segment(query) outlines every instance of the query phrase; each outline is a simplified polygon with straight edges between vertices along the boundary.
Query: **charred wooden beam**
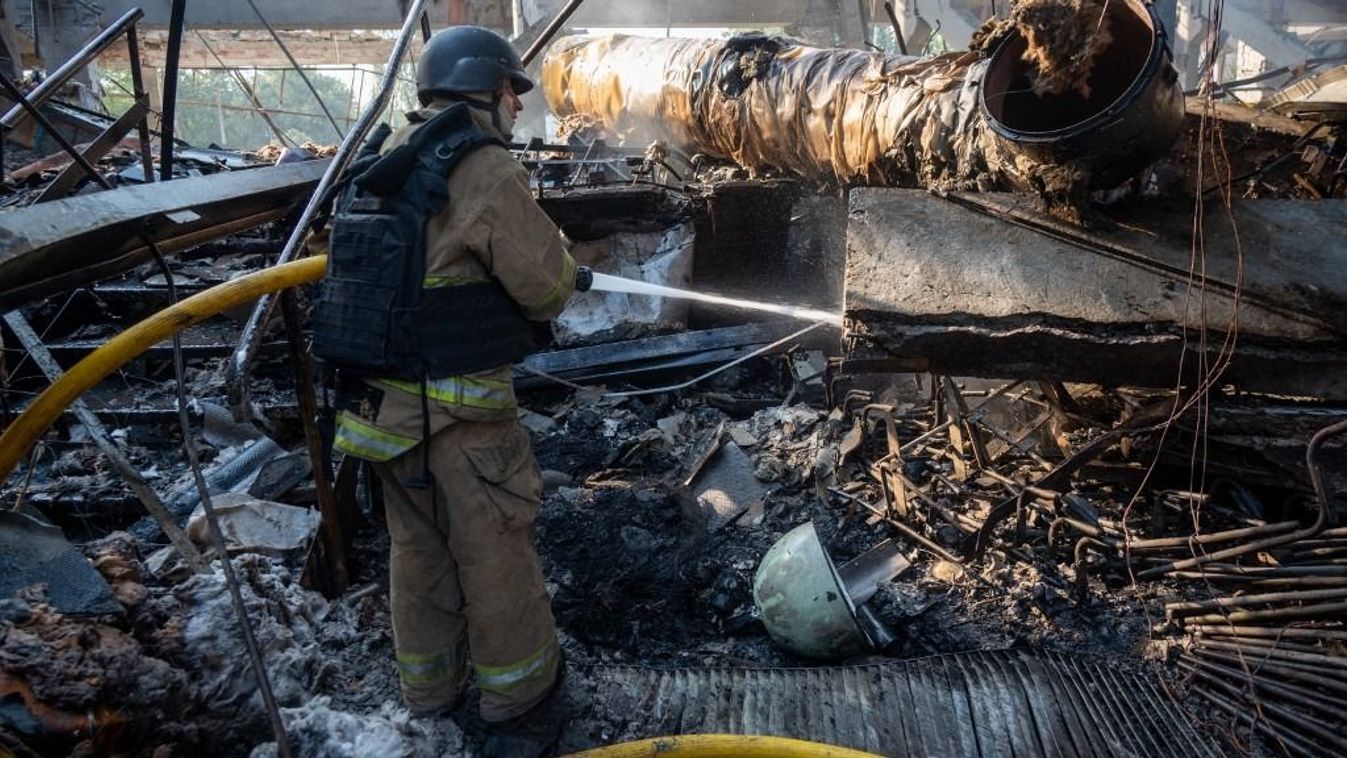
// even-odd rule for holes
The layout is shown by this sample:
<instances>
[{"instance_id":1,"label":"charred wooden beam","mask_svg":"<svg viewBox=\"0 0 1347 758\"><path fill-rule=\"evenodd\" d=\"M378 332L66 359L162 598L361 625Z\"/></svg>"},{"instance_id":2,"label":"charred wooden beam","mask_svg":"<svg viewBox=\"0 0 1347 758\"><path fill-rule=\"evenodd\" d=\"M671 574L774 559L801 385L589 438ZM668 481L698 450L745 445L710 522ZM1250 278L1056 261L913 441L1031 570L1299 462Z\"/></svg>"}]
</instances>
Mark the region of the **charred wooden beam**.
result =
<instances>
[{"instance_id":1,"label":"charred wooden beam","mask_svg":"<svg viewBox=\"0 0 1347 758\"><path fill-rule=\"evenodd\" d=\"M914 190L856 189L851 195L846 286L847 331L858 351L930 358L934 372L959 375L1049 378L1119 385L1174 386L1183 368L1204 372L1225 362L1222 351L1234 348L1220 381L1254 390L1347 399L1347 273L1338 262L1337 235L1347 222L1347 201L1238 201L1233 208L1234 230L1223 211L1209 210L1205 234L1205 274L1192 272L1192 208L1138 208L1117 216L1113 230L1088 232L1037 213L1021 195L960 194L947 199Z\"/></svg>"},{"instance_id":2,"label":"charred wooden beam","mask_svg":"<svg viewBox=\"0 0 1347 758\"><path fill-rule=\"evenodd\" d=\"M172 253L281 218L311 194L329 161L319 160L176 180L170 193L152 183L39 204L0 215L0 310L10 310L32 299L83 286L127 270L153 258L144 240L152 241L163 253Z\"/></svg>"}]
</instances>

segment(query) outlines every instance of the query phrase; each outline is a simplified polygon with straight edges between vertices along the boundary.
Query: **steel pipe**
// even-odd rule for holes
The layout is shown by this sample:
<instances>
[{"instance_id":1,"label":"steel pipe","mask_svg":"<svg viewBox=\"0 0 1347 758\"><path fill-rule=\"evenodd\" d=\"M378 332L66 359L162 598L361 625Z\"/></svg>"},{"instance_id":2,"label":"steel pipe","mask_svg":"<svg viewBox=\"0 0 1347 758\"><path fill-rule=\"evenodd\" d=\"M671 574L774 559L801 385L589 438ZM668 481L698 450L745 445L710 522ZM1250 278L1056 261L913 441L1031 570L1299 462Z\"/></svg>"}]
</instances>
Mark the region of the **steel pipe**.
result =
<instances>
[{"instance_id":1,"label":"steel pipe","mask_svg":"<svg viewBox=\"0 0 1347 758\"><path fill-rule=\"evenodd\" d=\"M562 8L520 58L524 66L528 66L536 56L547 44L561 27L580 6L583 0L571 0Z\"/></svg>"},{"instance_id":2,"label":"steel pipe","mask_svg":"<svg viewBox=\"0 0 1347 758\"><path fill-rule=\"evenodd\" d=\"M174 158L177 94L181 45L185 27L186 0L172 0L165 62L160 121L161 142L160 147L160 181L171 181Z\"/></svg>"},{"instance_id":3,"label":"steel pipe","mask_svg":"<svg viewBox=\"0 0 1347 758\"><path fill-rule=\"evenodd\" d=\"M1190 622L1196 624L1217 624L1225 622L1234 623L1264 621L1282 621L1308 619L1316 619L1326 617L1340 617L1347 613L1347 602L1337 602L1261 610L1247 611L1236 611L1225 614L1218 613L1191 617Z\"/></svg>"},{"instance_id":4,"label":"steel pipe","mask_svg":"<svg viewBox=\"0 0 1347 758\"><path fill-rule=\"evenodd\" d=\"M1108 42L1097 51L1090 92L1036 93L1020 80L1032 76L1020 59L1027 43L1020 29L1005 30L995 51L979 50L918 59L850 49L821 49L759 34L716 40L635 37L625 35L564 37L551 45L542 65L542 89L552 111L563 119L574 116L629 141L662 140L683 153L731 160L754 171L780 171L828 183L919 187L938 190L1016 188L1061 198L1078 197L1087 188L1115 187L1170 148L1183 118L1183 101L1163 30L1143 0L1122 0L1109 4L1100 23L1109 27Z\"/></svg>"},{"instance_id":5,"label":"steel pipe","mask_svg":"<svg viewBox=\"0 0 1347 758\"><path fill-rule=\"evenodd\" d=\"M1274 603L1334 599L1347 597L1347 588L1334 588L1336 589L1310 590L1298 592L1281 592L1217 598L1212 600L1169 603L1165 605L1166 614L1171 617L1187 615L1191 613L1217 609Z\"/></svg>"},{"instance_id":6,"label":"steel pipe","mask_svg":"<svg viewBox=\"0 0 1347 758\"><path fill-rule=\"evenodd\" d=\"M1325 629L1309 627L1272 627L1213 624L1189 627L1193 631L1204 634L1216 634L1235 635L1241 637L1260 637L1329 640L1347 641L1347 629Z\"/></svg>"}]
</instances>

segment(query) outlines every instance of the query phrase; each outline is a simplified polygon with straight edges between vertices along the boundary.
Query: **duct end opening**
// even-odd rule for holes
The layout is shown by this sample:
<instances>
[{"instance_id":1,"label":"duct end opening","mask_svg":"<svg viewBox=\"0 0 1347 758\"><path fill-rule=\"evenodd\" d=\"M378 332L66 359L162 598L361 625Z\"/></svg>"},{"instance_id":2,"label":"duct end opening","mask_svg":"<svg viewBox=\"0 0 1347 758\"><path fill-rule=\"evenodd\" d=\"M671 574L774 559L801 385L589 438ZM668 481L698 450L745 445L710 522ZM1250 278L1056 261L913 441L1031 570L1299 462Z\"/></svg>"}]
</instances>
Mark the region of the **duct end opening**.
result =
<instances>
[{"instance_id":1,"label":"duct end opening","mask_svg":"<svg viewBox=\"0 0 1347 758\"><path fill-rule=\"evenodd\" d=\"M983 81L982 104L990 124L1002 136L1010 140L1031 142L1061 140L1095 129L1131 106L1161 69L1165 58L1165 41L1162 29L1148 7L1136 0L1106 4L1101 26L1107 29L1107 40L1092 55L1092 64L1080 67L1086 71L1085 81L1075 81L1059 92L1040 93L1042 86L1035 86L1040 73L1035 63L1025 58L1032 41L1015 28L993 54ZM1064 60L1083 53L1078 50L1048 51ZM1047 35L1032 42L1037 45L1062 43Z\"/></svg>"}]
</instances>

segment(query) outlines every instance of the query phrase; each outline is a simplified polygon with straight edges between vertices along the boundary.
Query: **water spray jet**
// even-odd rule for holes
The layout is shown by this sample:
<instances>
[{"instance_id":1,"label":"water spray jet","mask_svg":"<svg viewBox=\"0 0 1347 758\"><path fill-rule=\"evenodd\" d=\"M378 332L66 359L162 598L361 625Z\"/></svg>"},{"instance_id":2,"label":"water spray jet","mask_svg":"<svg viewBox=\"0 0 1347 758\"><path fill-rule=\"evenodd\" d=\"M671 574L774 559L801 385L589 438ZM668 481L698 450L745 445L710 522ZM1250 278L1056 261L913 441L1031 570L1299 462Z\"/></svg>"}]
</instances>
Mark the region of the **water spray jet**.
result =
<instances>
[{"instance_id":1,"label":"water spray jet","mask_svg":"<svg viewBox=\"0 0 1347 758\"><path fill-rule=\"evenodd\" d=\"M589 289L601 291L677 298L777 314L809 321L826 323L840 327L843 321L841 312L832 312L800 306L779 304L748 300L676 288L595 272Z\"/></svg>"}]
</instances>

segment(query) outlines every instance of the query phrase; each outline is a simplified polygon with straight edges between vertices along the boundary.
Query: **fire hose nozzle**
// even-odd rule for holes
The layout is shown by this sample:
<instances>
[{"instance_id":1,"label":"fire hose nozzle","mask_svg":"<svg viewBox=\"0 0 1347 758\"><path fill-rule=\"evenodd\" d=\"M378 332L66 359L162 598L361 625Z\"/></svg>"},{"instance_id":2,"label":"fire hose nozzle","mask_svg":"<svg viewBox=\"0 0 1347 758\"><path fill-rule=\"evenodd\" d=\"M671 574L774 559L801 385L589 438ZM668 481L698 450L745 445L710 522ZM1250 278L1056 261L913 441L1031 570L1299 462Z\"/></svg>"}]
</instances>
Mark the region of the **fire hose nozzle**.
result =
<instances>
[{"instance_id":1,"label":"fire hose nozzle","mask_svg":"<svg viewBox=\"0 0 1347 758\"><path fill-rule=\"evenodd\" d=\"M593 272L589 267L581 266L576 268L575 281L575 290L579 292L589 291L593 284L594 279Z\"/></svg>"}]
</instances>

